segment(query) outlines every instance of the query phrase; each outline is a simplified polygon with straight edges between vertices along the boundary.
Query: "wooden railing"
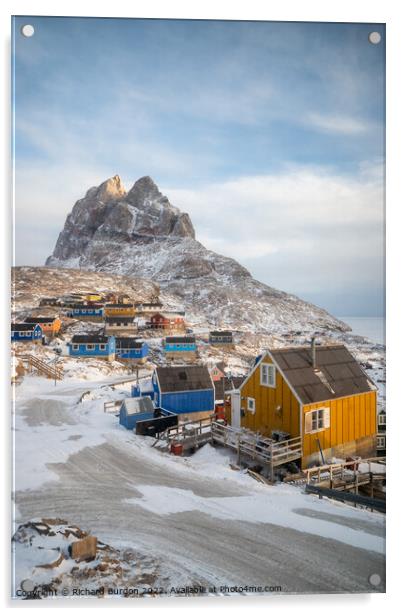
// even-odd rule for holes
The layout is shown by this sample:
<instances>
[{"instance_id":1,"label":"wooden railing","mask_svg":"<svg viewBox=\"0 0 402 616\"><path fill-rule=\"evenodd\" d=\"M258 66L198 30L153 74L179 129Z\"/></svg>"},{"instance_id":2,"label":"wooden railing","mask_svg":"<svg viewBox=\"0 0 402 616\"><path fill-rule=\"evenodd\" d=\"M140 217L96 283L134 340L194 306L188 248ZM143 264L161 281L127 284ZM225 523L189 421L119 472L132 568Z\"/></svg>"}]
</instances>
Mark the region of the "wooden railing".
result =
<instances>
[{"instance_id":1,"label":"wooden railing","mask_svg":"<svg viewBox=\"0 0 402 616\"><path fill-rule=\"evenodd\" d=\"M239 456L243 454L263 464L269 465L272 468L299 459L302 455L301 437L297 437L283 441L278 442L266 437L263 437L253 432L238 429L215 422L213 422L211 429L212 442L213 441L236 450Z\"/></svg>"},{"instance_id":2,"label":"wooden railing","mask_svg":"<svg viewBox=\"0 0 402 616\"><path fill-rule=\"evenodd\" d=\"M195 421L191 421L172 426L166 429L161 437L168 442L177 441L183 441L188 438L193 438L200 436L211 438L211 429L212 419L208 417Z\"/></svg>"},{"instance_id":3,"label":"wooden railing","mask_svg":"<svg viewBox=\"0 0 402 616\"><path fill-rule=\"evenodd\" d=\"M42 374L50 378L57 380L63 380L63 369L55 365L51 365L41 360L33 355L18 355L19 359L27 364L31 370L36 369L38 373Z\"/></svg>"},{"instance_id":4,"label":"wooden railing","mask_svg":"<svg viewBox=\"0 0 402 616\"><path fill-rule=\"evenodd\" d=\"M337 482L345 482L350 481L350 483L356 482L356 478L359 474L362 481L358 483L365 481L365 476L381 475L381 473L372 473L372 463L384 465L386 462L386 457L373 457L375 458L360 459L319 466L310 468L303 471L307 480L307 484L319 484L323 482L329 482L331 486ZM365 472L359 471L359 466L367 464L369 469Z\"/></svg>"}]
</instances>

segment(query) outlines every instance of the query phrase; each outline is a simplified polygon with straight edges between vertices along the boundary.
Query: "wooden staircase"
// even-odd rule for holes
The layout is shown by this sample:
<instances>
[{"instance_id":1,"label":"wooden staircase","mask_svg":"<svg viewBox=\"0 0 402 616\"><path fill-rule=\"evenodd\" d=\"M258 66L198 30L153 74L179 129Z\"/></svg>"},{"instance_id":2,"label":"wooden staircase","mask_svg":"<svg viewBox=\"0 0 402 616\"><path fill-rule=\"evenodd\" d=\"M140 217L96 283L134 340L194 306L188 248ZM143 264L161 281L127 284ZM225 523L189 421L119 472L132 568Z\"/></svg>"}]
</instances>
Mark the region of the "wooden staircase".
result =
<instances>
[{"instance_id":1,"label":"wooden staircase","mask_svg":"<svg viewBox=\"0 0 402 616\"><path fill-rule=\"evenodd\" d=\"M53 366L41 360L33 355L27 354L16 356L26 365L31 373L35 369L38 373L55 380L63 380L63 369L55 365Z\"/></svg>"}]
</instances>

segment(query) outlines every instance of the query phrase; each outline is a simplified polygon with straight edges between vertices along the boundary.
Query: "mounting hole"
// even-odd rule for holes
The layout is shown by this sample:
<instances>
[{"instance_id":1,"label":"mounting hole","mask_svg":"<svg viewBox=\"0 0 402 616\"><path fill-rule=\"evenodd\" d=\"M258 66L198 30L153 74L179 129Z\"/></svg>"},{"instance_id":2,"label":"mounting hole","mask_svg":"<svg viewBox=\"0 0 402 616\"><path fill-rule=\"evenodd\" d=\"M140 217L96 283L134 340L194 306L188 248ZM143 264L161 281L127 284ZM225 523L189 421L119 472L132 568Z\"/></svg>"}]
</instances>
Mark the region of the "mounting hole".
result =
<instances>
[{"instance_id":1,"label":"mounting hole","mask_svg":"<svg viewBox=\"0 0 402 616\"><path fill-rule=\"evenodd\" d=\"M379 574L373 573L375 574L370 575L369 579L369 583L373 586L378 586L381 582L381 578Z\"/></svg>"},{"instance_id":2,"label":"mounting hole","mask_svg":"<svg viewBox=\"0 0 402 616\"><path fill-rule=\"evenodd\" d=\"M381 34L378 32L374 31L369 34L369 42L375 45L379 44L381 41Z\"/></svg>"},{"instance_id":3,"label":"mounting hole","mask_svg":"<svg viewBox=\"0 0 402 616\"><path fill-rule=\"evenodd\" d=\"M21 32L23 36L28 37L28 38L33 36L35 31L33 26L31 24L27 24L21 27Z\"/></svg>"}]
</instances>

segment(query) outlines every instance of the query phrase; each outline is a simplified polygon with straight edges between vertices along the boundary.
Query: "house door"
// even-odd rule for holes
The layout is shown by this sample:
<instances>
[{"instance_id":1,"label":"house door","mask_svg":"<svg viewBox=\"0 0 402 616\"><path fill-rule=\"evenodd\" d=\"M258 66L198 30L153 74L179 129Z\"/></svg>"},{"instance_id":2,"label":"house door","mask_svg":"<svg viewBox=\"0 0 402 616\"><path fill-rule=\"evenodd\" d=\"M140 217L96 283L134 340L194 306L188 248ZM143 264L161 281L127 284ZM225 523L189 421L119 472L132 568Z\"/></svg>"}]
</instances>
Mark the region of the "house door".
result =
<instances>
[{"instance_id":1,"label":"house door","mask_svg":"<svg viewBox=\"0 0 402 616\"><path fill-rule=\"evenodd\" d=\"M240 391L235 391L231 393L231 423L232 427L237 428L241 428L240 419L240 414L241 398Z\"/></svg>"}]
</instances>

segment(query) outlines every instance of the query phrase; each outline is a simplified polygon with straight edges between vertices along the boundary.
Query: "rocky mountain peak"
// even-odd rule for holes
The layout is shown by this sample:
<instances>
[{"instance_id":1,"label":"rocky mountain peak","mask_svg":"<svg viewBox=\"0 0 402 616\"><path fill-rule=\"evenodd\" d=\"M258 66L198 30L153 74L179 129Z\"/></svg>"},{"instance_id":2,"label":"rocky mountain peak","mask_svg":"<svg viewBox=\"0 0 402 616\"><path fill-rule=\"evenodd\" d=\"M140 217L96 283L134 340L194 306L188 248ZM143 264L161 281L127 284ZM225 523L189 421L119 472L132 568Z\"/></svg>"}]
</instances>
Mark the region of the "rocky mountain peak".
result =
<instances>
[{"instance_id":1,"label":"rocky mountain peak","mask_svg":"<svg viewBox=\"0 0 402 616\"><path fill-rule=\"evenodd\" d=\"M221 321L230 327L270 331L285 323L294 328L294 313L298 312L299 320L311 320L336 329L345 326L322 310L254 280L249 272L235 260L209 251L195 239L195 232L190 217L171 204L168 198L162 194L150 176L140 177L127 194L118 174L87 192L84 198L77 201L67 218L52 255L46 261L47 267L78 268L145 278L153 281L176 296L181 305L194 312L202 313L204 318L215 325Z\"/></svg>"},{"instance_id":2,"label":"rocky mountain peak","mask_svg":"<svg viewBox=\"0 0 402 616\"><path fill-rule=\"evenodd\" d=\"M96 191L96 197L99 201L108 202L121 199L125 197L127 193L119 175L115 175L102 183L97 187L91 190Z\"/></svg>"},{"instance_id":3,"label":"rocky mountain peak","mask_svg":"<svg viewBox=\"0 0 402 616\"><path fill-rule=\"evenodd\" d=\"M127 194L127 201L136 208L143 208L149 205L153 202L161 202L168 206L172 207L166 197L162 195L153 179L149 176L144 176L135 182L133 186Z\"/></svg>"}]
</instances>

